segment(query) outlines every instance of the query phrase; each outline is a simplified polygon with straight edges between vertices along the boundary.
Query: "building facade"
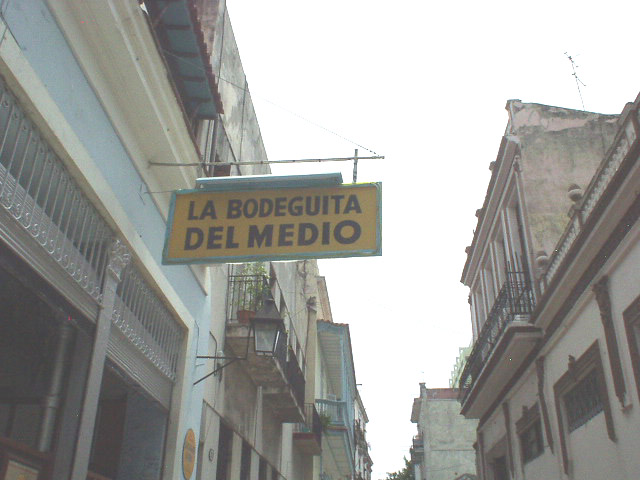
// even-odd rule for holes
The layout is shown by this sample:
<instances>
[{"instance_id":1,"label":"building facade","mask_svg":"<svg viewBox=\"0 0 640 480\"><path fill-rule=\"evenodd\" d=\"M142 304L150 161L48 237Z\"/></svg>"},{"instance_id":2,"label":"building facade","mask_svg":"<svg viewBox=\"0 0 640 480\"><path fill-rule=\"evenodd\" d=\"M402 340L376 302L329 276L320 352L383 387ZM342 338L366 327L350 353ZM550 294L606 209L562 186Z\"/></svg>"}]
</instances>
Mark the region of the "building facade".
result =
<instances>
[{"instance_id":1,"label":"building facade","mask_svg":"<svg viewBox=\"0 0 640 480\"><path fill-rule=\"evenodd\" d=\"M199 363L204 392L203 409L200 433L197 478L233 480L255 479L312 478L313 458L319 451L298 447L293 432L313 424L313 410L307 407L308 372L313 370L309 365L310 350L315 346L315 313L314 304L317 267L315 260L298 262L260 263L211 267L213 285L217 286L212 299L214 312L208 335L208 345ZM258 124L225 1L199 1L198 5L204 40L211 55L211 65L216 78L220 78L219 89L224 112L202 127L200 140L201 151L211 165L210 176L265 174L270 172L268 165L234 165L243 161L267 159ZM282 322L274 351L267 354L256 349L257 334L245 315L257 316L268 303L272 304L274 316Z\"/></svg>"},{"instance_id":2,"label":"building facade","mask_svg":"<svg viewBox=\"0 0 640 480\"><path fill-rule=\"evenodd\" d=\"M638 263L638 225L640 173L638 166L638 100L627 105L620 116L604 115L512 101L508 102L509 121L496 161L491 164L492 176L461 280L469 287L474 343L460 381L463 415L480 420L477 431L478 470L482 479L632 479L640 467L633 449L640 439L638 408L638 292L636 279Z\"/></svg>"},{"instance_id":3,"label":"building facade","mask_svg":"<svg viewBox=\"0 0 640 480\"><path fill-rule=\"evenodd\" d=\"M267 165L236 165L244 160L267 159L224 0L170 0L75 2L10 0L3 3L0 19L0 241L0 479L76 480L173 479L275 480L320 478L324 443L316 402L318 342L317 312L321 309L317 265L312 261L210 266L162 265L162 251L171 191L194 188L196 178L270 173ZM273 350L259 350L255 324L241 315L247 301L278 326Z\"/></svg>"},{"instance_id":4,"label":"building facade","mask_svg":"<svg viewBox=\"0 0 640 480\"><path fill-rule=\"evenodd\" d=\"M370 455L366 432L366 426L369 420L361 397L358 390L356 390L355 417L354 433L355 453L355 480L371 480L371 476L373 463Z\"/></svg>"},{"instance_id":5,"label":"building facade","mask_svg":"<svg viewBox=\"0 0 640 480\"><path fill-rule=\"evenodd\" d=\"M318 277L318 291L319 295L317 325L317 350L315 368L315 404L322 423L322 452L315 470L321 480L355 479L370 478L372 462L368 449L366 438L366 424L368 420L365 409L357 389L349 325L341 323L334 323L324 277Z\"/></svg>"},{"instance_id":6,"label":"building facade","mask_svg":"<svg viewBox=\"0 0 640 480\"><path fill-rule=\"evenodd\" d=\"M454 480L466 475L470 478L475 478L476 469L474 445L475 441L475 431L477 423L474 419L466 419L460 413L458 398L459 392L457 388L426 388L424 383L420 383L420 396L414 399L411 416L411 421L417 424L417 434L413 439L410 452L416 480Z\"/></svg>"},{"instance_id":7,"label":"building facade","mask_svg":"<svg viewBox=\"0 0 640 480\"><path fill-rule=\"evenodd\" d=\"M193 187L198 168L163 169L148 162L159 159L175 163L201 162L196 137L200 124L221 112L214 77L203 74L197 89L179 88L180 67L166 62L166 50L158 46L158 36L170 32L166 24L150 22L148 5L137 2L52 2L34 0L4 2L0 23L1 129L0 162L0 275L2 279L0 339L0 474L2 478L74 479L183 478L190 464L181 458L193 446L189 439L199 429L203 387L194 387L196 353L206 348L211 315L211 285L206 269L162 266L161 257L170 190ZM205 72L209 61L195 29L194 18L185 10L174 16L189 44L190 60ZM202 105L197 111L191 102L197 94Z\"/></svg>"}]
</instances>

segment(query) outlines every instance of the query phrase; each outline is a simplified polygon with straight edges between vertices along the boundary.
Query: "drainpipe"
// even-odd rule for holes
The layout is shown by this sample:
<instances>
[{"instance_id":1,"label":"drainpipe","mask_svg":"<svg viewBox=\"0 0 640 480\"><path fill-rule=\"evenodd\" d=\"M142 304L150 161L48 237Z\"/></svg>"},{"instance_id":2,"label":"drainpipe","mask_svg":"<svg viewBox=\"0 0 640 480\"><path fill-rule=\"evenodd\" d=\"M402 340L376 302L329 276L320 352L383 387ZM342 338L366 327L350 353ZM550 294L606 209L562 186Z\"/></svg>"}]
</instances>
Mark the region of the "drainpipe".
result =
<instances>
[{"instance_id":1,"label":"drainpipe","mask_svg":"<svg viewBox=\"0 0 640 480\"><path fill-rule=\"evenodd\" d=\"M316 382L317 346L317 315L318 307L317 303L318 299L317 288L317 271L312 261L305 260L303 265L304 271L304 289L307 299L306 303L307 315L307 330L305 346L306 369L305 382L305 404L311 404L315 407L316 390L315 392ZM318 478L322 478L322 453L318 456L313 456L311 462L312 467L310 475L305 476L304 480L312 480Z\"/></svg>"},{"instance_id":2,"label":"drainpipe","mask_svg":"<svg viewBox=\"0 0 640 480\"><path fill-rule=\"evenodd\" d=\"M306 384L305 393L305 403L315 404L315 383L317 356L317 313L316 298L312 297L307 300L307 338L305 355L307 363L305 383Z\"/></svg>"},{"instance_id":3,"label":"drainpipe","mask_svg":"<svg viewBox=\"0 0 640 480\"><path fill-rule=\"evenodd\" d=\"M38 450L42 452L48 451L51 446L55 425L56 416L61 403L64 377L65 363L73 335L73 329L70 323L63 321L59 326L57 334L57 340L54 353L52 373L47 395L43 399L43 414L38 441Z\"/></svg>"}]
</instances>

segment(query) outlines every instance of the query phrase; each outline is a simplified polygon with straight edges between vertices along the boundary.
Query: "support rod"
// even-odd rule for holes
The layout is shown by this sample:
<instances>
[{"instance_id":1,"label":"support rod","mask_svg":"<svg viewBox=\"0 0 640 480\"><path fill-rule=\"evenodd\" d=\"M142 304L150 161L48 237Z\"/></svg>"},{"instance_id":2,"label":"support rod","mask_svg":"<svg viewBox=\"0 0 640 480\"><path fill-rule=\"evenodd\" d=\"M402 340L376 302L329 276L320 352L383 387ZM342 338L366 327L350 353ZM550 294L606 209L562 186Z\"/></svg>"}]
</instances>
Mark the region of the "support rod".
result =
<instances>
[{"instance_id":1,"label":"support rod","mask_svg":"<svg viewBox=\"0 0 640 480\"><path fill-rule=\"evenodd\" d=\"M303 163L335 161L355 161L373 159L384 159L384 156L355 157L350 157L323 158L315 159L303 159L281 160L270 160L235 162L211 162L189 163L157 162L147 162L151 166L171 166L176 167L199 166L231 166L236 165L240 166L245 165L260 165L273 164L296 163Z\"/></svg>"},{"instance_id":2,"label":"support rod","mask_svg":"<svg viewBox=\"0 0 640 480\"><path fill-rule=\"evenodd\" d=\"M355 149L355 152L353 160L354 161L353 168L353 182L354 184L357 183L357 177L358 159L359 161L360 157L358 157L358 149Z\"/></svg>"}]
</instances>

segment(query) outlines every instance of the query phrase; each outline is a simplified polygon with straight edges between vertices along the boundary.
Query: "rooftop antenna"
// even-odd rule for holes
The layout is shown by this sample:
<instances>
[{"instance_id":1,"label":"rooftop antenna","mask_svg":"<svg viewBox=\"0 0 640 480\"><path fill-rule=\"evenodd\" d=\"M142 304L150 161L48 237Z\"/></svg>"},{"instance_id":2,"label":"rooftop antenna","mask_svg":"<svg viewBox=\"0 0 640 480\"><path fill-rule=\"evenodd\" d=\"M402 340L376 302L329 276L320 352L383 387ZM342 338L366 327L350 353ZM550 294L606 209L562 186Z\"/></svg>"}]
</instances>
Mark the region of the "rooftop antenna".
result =
<instances>
[{"instance_id":1,"label":"rooftop antenna","mask_svg":"<svg viewBox=\"0 0 640 480\"><path fill-rule=\"evenodd\" d=\"M571 63L573 72L572 75L574 76L576 83L581 102L583 110L584 112L585 108L583 98L581 92L580 84L586 87L586 85L578 78L576 70L577 66L573 57L566 52L563 53L567 56L567 57Z\"/></svg>"}]
</instances>

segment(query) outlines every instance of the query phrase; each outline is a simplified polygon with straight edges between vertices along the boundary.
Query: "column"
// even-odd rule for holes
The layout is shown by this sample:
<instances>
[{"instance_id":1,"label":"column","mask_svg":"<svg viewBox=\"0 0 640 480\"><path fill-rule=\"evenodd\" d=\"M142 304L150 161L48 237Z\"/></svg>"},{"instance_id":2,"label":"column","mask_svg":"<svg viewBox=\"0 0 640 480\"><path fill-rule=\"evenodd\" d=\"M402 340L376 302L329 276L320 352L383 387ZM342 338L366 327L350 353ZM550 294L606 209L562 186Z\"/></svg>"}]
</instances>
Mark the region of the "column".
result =
<instances>
[{"instance_id":1,"label":"column","mask_svg":"<svg viewBox=\"0 0 640 480\"><path fill-rule=\"evenodd\" d=\"M80 423L71 477L74 480L86 480L100 391L111 326L111 319L114 308L117 286L121 279L122 272L130 260L130 254L127 247L120 240L116 240L111 247L109 254L109 262L106 269L101 307L96 323L94 341L87 379L84 399L80 416Z\"/></svg>"}]
</instances>

